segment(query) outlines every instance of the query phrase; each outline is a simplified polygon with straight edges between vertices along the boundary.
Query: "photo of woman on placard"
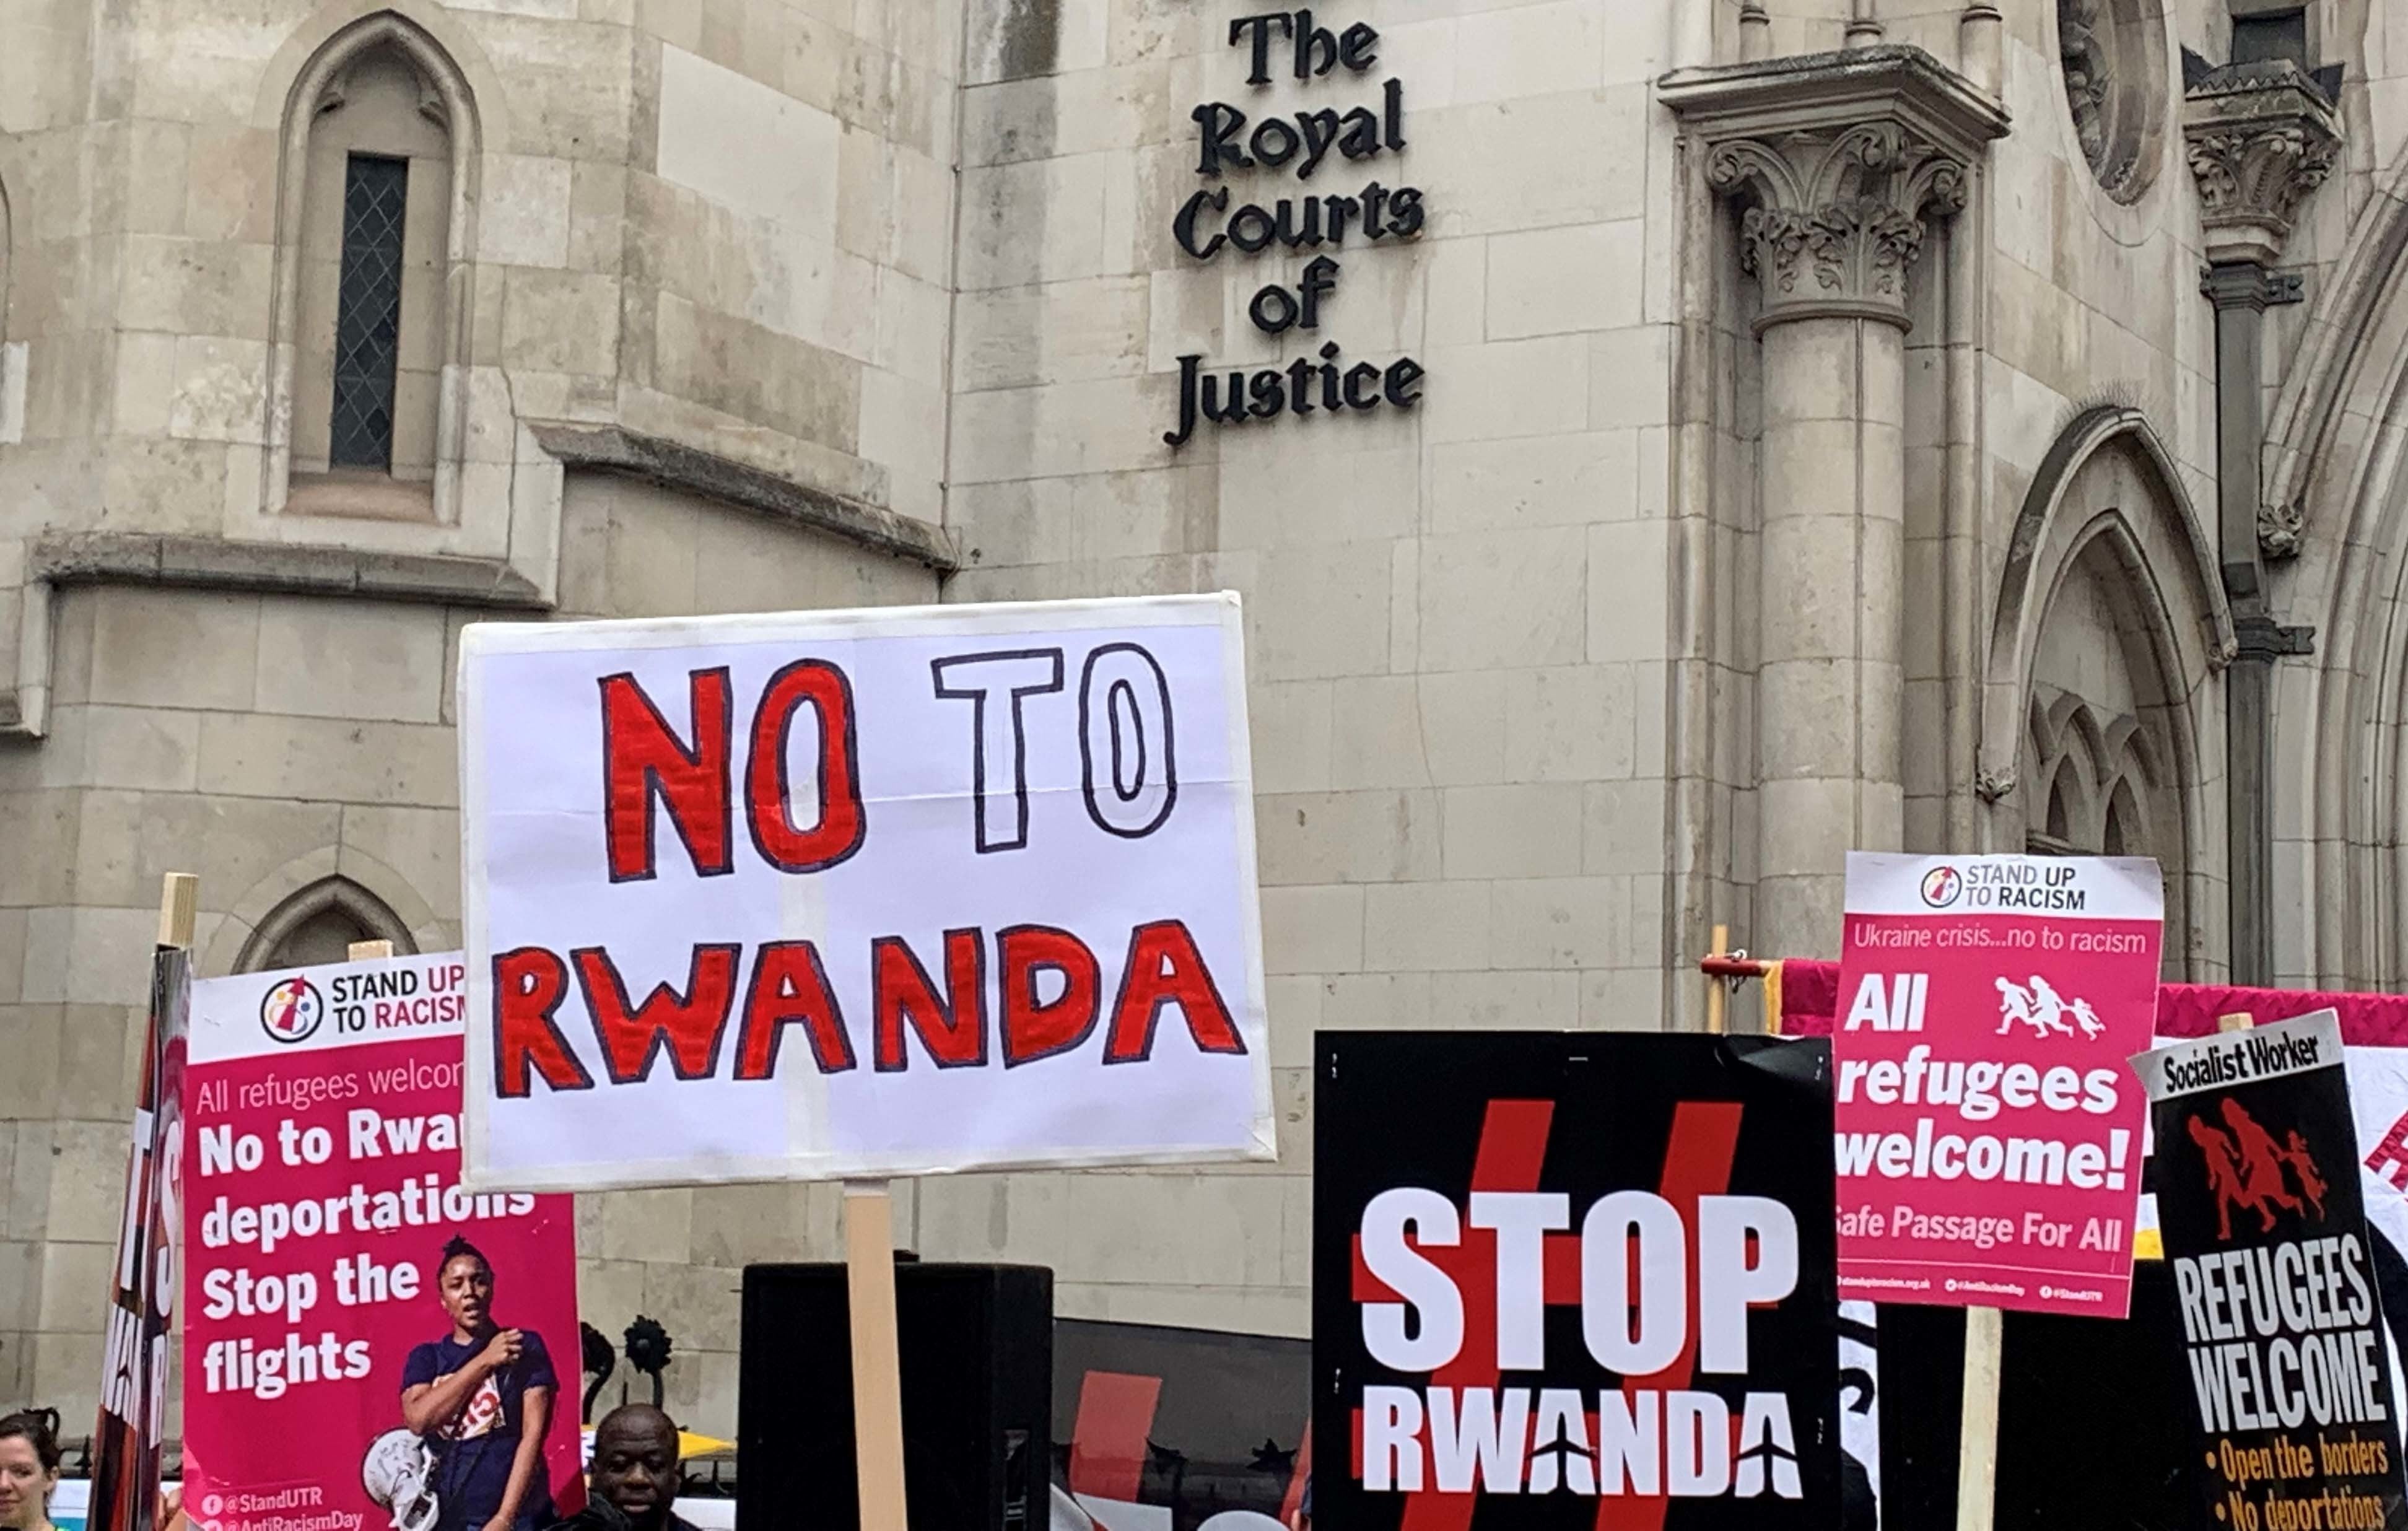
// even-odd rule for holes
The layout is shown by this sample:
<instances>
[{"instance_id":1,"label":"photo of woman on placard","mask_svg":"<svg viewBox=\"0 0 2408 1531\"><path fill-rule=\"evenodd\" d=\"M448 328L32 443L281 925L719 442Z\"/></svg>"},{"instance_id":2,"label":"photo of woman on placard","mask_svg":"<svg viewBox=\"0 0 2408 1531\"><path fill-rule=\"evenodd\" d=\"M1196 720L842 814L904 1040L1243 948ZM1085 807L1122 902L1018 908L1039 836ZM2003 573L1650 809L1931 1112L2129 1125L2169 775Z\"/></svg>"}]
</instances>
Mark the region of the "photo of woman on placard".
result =
<instances>
[{"instance_id":1,"label":"photo of woman on placard","mask_svg":"<svg viewBox=\"0 0 2408 1531\"><path fill-rule=\"evenodd\" d=\"M491 1315L495 1289L494 1272L481 1251L457 1235L445 1245L437 1269L437 1293L452 1325L448 1335L414 1347L405 1365L401 1398L405 1426L424 1439L435 1455L436 1531L541 1531L554 1517L543 1451L559 1384L546 1348L538 1332L499 1326Z\"/></svg>"}]
</instances>

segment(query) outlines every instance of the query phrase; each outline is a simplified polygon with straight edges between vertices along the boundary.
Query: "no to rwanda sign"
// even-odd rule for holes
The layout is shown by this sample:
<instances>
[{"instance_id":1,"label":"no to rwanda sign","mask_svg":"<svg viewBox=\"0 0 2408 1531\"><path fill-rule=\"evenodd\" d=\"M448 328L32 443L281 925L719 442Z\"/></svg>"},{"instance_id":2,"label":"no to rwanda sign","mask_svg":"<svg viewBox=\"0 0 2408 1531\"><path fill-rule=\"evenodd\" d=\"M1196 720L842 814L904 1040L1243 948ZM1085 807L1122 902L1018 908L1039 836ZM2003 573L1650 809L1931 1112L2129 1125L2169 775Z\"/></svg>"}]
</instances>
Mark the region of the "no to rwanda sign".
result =
<instances>
[{"instance_id":1,"label":"no to rwanda sign","mask_svg":"<svg viewBox=\"0 0 2408 1531\"><path fill-rule=\"evenodd\" d=\"M1240 621L1235 594L589 623L473 625L465 636L460 678L469 1041L465 1160L477 1190L534 1191L1273 1157Z\"/></svg>"}]
</instances>

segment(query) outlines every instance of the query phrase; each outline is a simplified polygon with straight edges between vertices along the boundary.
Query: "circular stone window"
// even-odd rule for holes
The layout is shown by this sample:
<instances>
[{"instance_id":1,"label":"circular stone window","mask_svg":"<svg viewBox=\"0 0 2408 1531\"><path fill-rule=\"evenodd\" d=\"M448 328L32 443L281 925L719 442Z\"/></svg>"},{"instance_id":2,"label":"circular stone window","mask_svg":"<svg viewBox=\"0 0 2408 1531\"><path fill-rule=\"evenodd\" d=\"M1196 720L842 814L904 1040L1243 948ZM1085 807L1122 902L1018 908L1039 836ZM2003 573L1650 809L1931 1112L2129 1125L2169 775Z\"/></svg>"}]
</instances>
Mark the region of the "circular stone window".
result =
<instances>
[{"instance_id":1,"label":"circular stone window","mask_svg":"<svg viewBox=\"0 0 2408 1531\"><path fill-rule=\"evenodd\" d=\"M2077 141L2100 185L2118 202L2135 202L2150 188L2162 157L2168 90L2164 21L2158 0L2056 0L2060 72Z\"/></svg>"}]
</instances>

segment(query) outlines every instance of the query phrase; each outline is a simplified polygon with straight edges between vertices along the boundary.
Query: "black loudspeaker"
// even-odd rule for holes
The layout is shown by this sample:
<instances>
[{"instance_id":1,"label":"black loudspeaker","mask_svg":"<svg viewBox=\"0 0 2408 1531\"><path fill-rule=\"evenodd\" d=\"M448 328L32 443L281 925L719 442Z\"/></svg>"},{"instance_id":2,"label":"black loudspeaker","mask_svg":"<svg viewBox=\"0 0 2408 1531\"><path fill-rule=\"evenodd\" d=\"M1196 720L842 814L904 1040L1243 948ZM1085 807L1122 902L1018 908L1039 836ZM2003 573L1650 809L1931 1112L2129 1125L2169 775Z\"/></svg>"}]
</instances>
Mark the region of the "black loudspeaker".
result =
<instances>
[{"instance_id":1,"label":"black loudspeaker","mask_svg":"<svg viewBox=\"0 0 2408 1531\"><path fill-rule=\"evenodd\" d=\"M1052 1449L1053 1281L1050 1269L1027 1266L898 1263L895 1269L909 1516L912 1531L1047 1531ZM754 1531L853 1531L859 1523L846 1268L835 1264L751 1266L744 1272L738 1395L738 1511L739 1523Z\"/></svg>"}]
</instances>

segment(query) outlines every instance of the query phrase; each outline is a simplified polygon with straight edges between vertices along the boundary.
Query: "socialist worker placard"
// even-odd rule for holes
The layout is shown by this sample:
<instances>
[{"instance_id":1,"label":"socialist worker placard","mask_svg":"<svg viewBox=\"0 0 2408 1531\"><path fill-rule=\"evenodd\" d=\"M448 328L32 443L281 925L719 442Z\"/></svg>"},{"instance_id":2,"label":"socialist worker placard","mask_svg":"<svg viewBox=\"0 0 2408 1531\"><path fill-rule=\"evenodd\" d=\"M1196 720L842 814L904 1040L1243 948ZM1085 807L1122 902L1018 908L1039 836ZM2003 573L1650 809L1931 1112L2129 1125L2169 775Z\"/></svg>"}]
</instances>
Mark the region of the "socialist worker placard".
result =
<instances>
[{"instance_id":1,"label":"socialist worker placard","mask_svg":"<svg viewBox=\"0 0 2408 1531\"><path fill-rule=\"evenodd\" d=\"M2120 1317L2128 1311L2132 1232L2140 1190L2145 1102L2125 1059L2148 1046L2154 1024L2163 909L2158 868L2149 860L2008 855L1925 857L1855 853L1849 859L1838 1024L1833 1037L1841 1293L1848 1298Z\"/></svg>"},{"instance_id":2,"label":"socialist worker placard","mask_svg":"<svg viewBox=\"0 0 2408 1531\"><path fill-rule=\"evenodd\" d=\"M1577 1034L1321 1033L1316 1046L1313 1325L1314 1438L1330 1443L1313 1477L1317 1521L1370 1531L1454 1526L1697 1531L1721 1526L1827 1528L1840 1523L1840 1477L1828 1052L1824 1043L1767 1038Z\"/></svg>"},{"instance_id":3,"label":"socialist worker placard","mask_svg":"<svg viewBox=\"0 0 2408 1531\"><path fill-rule=\"evenodd\" d=\"M2351 1097L2337 1015L2328 1009L2293 1022L2166 1046L2135 1059L2155 1107L2157 1195L2165 1255L2172 1268L2181 1320L2181 1355L2170 1357L2195 1405L2200 1488L2212 1523L2237 1531L2364 1531L2404 1526L2397 1412L2374 1251L2367 1229Z\"/></svg>"}]
</instances>

